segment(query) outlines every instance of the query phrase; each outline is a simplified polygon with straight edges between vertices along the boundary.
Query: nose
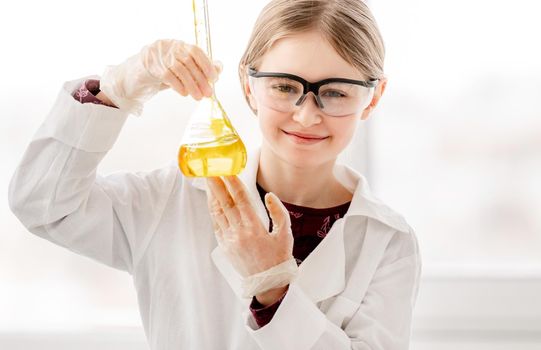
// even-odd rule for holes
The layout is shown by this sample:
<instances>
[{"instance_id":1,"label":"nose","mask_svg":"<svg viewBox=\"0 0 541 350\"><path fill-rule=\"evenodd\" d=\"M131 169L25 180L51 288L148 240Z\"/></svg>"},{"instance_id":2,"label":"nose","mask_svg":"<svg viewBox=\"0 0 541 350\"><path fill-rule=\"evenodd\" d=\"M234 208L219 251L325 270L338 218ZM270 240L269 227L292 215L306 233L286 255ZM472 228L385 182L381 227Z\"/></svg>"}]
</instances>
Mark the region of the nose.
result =
<instances>
[{"instance_id":1,"label":"nose","mask_svg":"<svg viewBox=\"0 0 541 350\"><path fill-rule=\"evenodd\" d=\"M322 118L321 111L316 102L315 97L312 93L307 94L313 96L306 96L306 97L298 108L293 115L293 119L300 124L305 128L307 128L315 124L319 124Z\"/></svg>"}]
</instances>

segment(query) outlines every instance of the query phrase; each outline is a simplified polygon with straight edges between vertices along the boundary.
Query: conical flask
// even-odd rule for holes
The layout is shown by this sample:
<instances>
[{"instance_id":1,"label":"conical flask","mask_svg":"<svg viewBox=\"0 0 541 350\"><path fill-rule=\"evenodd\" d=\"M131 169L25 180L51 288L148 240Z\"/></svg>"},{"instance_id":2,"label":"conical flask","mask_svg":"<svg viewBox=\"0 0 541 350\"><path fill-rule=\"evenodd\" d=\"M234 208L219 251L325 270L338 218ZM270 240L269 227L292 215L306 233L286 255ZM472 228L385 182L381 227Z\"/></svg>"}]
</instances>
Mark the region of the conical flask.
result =
<instances>
[{"instance_id":1,"label":"conical flask","mask_svg":"<svg viewBox=\"0 0 541 350\"><path fill-rule=\"evenodd\" d=\"M213 93L212 97L201 99L194 113L190 118L178 154L178 161L179 167L185 176L194 177L221 176L235 175L241 172L245 167L247 158L246 148L216 96L212 85ZM212 60L212 55L210 35L210 26L208 12L207 0L193 0L194 21L196 38L196 42Z\"/></svg>"}]
</instances>

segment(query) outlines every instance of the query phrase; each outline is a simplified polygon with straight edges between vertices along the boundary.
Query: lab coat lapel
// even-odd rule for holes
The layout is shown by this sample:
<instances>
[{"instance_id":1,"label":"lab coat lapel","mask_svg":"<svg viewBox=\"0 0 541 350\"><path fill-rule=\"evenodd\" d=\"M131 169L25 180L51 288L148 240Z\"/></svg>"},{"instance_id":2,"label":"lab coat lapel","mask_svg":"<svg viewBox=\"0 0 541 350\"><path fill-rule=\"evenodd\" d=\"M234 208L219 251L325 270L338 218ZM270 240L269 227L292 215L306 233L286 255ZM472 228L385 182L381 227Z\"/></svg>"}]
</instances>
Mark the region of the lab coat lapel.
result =
<instances>
[{"instance_id":1,"label":"lab coat lapel","mask_svg":"<svg viewBox=\"0 0 541 350\"><path fill-rule=\"evenodd\" d=\"M365 178L354 170L338 163L335 168L335 175L340 182L354 194L349 209L344 218L336 220L328 234L300 265L299 272L296 282L310 299L315 303L331 297L342 292L345 288L346 260L344 240L345 230L348 220L354 220L354 218L365 217L375 219L379 224L372 222L367 226L363 247L370 247L375 251L364 251L361 259L366 267L368 257L373 257L370 261L378 263L385 249L395 230L406 232L410 229L403 217L397 214L372 194ZM358 235L357 231L349 234Z\"/></svg>"},{"instance_id":2,"label":"lab coat lapel","mask_svg":"<svg viewBox=\"0 0 541 350\"><path fill-rule=\"evenodd\" d=\"M344 219L340 219L335 222L327 235L299 266L299 273L295 283L299 285L306 295L315 303L333 296L340 293L345 287L345 262L344 237Z\"/></svg>"}]
</instances>

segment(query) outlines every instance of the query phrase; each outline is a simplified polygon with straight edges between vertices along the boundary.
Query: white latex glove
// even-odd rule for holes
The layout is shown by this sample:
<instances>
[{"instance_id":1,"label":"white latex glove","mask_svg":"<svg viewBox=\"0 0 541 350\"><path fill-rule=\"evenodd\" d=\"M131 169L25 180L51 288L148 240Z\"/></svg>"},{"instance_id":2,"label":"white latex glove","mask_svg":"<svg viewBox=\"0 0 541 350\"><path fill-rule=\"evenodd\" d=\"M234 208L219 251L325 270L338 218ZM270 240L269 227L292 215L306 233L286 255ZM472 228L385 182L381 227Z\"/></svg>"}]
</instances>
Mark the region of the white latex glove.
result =
<instances>
[{"instance_id":1,"label":"white latex glove","mask_svg":"<svg viewBox=\"0 0 541 350\"><path fill-rule=\"evenodd\" d=\"M121 64L114 66L107 66L100 80L100 89L116 106L138 116L142 113L144 103L161 90L171 87L183 96L190 95L198 101L204 96L210 97L212 93L212 88L210 84L216 81L221 70L221 63L211 61L205 53L198 46L187 44L178 40L169 39L165 40L158 40L151 44L146 46L137 54L129 58Z\"/></svg>"},{"instance_id":2,"label":"white latex glove","mask_svg":"<svg viewBox=\"0 0 541 350\"><path fill-rule=\"evenodd\" d=\"M247 190L237 176L226 176L224 181L219 177L207 177L208 193L207 191L209 209L214 226L215 233L218 243L237 272L244 278L243 285L247 294L254 295L275 287L287 285L296 275L297 267L292 255L294 239L292 235L290 217L287 210L275 194L269 193L265 196L265 202L273 222L273 229L270 234L253 207Z\"/></svg>"},{"instance_id":3,"label":"white latex glove","mask_svg":"<svg viewBox=\"0 0 541 350\"><path fill-rule=\"evenodd\" d=\"M298 266L295 259L292 256L290 259L271 268L262 272L248 276L243 278L242 283L242 287L243 297L248 298L254 296L256 296L279 287L283 287L289 285L296 277L298 273Z\"/></svg>"}]
</instances>

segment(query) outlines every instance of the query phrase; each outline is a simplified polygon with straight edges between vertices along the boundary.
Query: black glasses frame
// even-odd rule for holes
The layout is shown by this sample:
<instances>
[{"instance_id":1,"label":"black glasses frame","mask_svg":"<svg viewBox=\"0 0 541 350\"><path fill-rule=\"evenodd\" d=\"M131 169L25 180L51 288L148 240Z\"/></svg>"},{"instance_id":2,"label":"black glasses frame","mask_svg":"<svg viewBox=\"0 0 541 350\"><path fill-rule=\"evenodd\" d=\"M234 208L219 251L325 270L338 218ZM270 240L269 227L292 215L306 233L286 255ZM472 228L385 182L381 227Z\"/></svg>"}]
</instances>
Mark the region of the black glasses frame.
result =
<instances>
[{"instance_id":1,"label":"black glasses frame","mask_svg":"<svg viewBox=\"0 0 541 350\"><path fill-rule=\"evenodd\" d=\"M325 107L319 97L319 91L320 87L326 84L335 82L340 83L348 83L362 86L368 88L373 88L377 86L379 79L372 79L365 81L342 78L330 78L314 82L310 82L296 75L287 73L271 72L259 72L252 68L248 68L248 75L255 78L266 77L285 78L300 82L303 86L303 94L295 104L298 106L303 103L309 91L314 94L319 108L323 109Z\"/></svg>"}]
</instances>

